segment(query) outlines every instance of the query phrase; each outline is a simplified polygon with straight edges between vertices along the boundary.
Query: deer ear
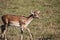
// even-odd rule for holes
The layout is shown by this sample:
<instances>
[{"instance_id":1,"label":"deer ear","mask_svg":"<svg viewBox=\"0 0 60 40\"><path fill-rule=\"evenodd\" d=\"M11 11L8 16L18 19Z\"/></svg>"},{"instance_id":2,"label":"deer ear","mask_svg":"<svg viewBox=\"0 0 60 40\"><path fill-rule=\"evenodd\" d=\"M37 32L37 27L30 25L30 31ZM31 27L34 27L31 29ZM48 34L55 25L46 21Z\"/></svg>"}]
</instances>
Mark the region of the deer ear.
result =
<instances>
[{"instance_id":1,"label":"deer ear","mask_svg":"<svg viewBox=\"0 0 60 40\"><path fill-rule=\"evenodd\" d=\"M34 11L31 10L31 14L35 15L34 14Z\"/></svg>"}]
</instances>

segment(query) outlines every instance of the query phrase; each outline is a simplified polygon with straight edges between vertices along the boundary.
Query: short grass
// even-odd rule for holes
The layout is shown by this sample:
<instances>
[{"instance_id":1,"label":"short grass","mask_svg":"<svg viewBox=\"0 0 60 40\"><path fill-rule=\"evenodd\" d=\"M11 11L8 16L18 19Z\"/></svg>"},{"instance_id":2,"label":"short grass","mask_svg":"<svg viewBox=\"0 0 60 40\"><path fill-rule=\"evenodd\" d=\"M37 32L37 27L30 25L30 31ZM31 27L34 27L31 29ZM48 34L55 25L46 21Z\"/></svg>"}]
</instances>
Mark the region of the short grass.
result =
<instances>
[{"instance_id":1,"label":"short grass","mask_svg":"<svg viewBox=\"0 0 60 40\"><path fill-rule=\"evenodd\" d=\"M42 38L48 38L45 40L48 40L50 37L50 40L60 40L60 0L0 0L0 25L2 25L3 24L1 20L1 16L4 15L8 14L17 15L21 15L26 16L30 15L30 11L33 10L37 9L41 11L40 16L39 14L40 19L34 19L34 21L33 21L29 24L28 29L29 27L33 36L33 39L36 40L40 40ZM8 27L7 36L8 40L20 40L20 29L15 27L10 27L12 26ZM24 34L24 40L29 40L29 35L27 31L25 29ZM1 34L1 29L0 32Z\"/></svg>"}]
</instances>

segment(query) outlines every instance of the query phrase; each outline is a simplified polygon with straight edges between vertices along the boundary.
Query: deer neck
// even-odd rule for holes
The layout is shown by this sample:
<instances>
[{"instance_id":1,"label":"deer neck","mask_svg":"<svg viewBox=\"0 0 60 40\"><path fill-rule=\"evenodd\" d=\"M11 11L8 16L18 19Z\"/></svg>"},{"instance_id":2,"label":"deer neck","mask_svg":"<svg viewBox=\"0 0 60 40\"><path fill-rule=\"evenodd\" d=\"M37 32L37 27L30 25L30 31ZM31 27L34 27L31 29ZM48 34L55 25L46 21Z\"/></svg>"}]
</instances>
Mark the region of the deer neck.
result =
<instances>
[{"instance_id":1,"label":"deer neck","mask_svg":"<svg viewBox=\"0 0 60 40\"><path fill-rule=\"evenodd\" d=\"M31 15L27 17L27 19L25 27L29 24L30 24L30 23L33 19L33 15Z\"/></svg>"},{"instance_id":2,"label":"deer neck","mask_svg":"<svg viewBox=\"0 0 60 40\"><path fill-rule=\"evenodd\" d=\"M28 16L28 20L32 20L31 21L33 20L33 15L31 14L32 15Z\"/></svg>"},{"instance_id":3,"label":"deer neck","mask_svg":"<svg viewBox=\"0 0 60 40\"><path fill-rule=\"evenodd\" d=\"M29 24L33 19L33 15L31 13L31 15L27 17L27 23Z\"/></svg>"}]
</instances>

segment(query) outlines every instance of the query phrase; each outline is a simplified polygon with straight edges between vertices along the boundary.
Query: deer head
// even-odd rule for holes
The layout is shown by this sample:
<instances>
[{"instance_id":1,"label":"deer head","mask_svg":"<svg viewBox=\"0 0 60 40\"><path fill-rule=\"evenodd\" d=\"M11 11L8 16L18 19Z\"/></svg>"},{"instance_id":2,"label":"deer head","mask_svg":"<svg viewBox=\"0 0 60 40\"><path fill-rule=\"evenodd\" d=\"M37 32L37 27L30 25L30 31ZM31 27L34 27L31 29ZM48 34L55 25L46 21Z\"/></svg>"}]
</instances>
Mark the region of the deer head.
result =
<instances>
[{"instance_id":1,"label":"deer head","mask_svg":"<svg viewBox=\"0 0 60 40\"><path fill-rule=\"evenodd\" d=\"M31 13L33 16L33 18L38 18L39 20L39 15L40 11L38 10L33 10L35 11L31 11Z\"/></svg>"}]
</instances>

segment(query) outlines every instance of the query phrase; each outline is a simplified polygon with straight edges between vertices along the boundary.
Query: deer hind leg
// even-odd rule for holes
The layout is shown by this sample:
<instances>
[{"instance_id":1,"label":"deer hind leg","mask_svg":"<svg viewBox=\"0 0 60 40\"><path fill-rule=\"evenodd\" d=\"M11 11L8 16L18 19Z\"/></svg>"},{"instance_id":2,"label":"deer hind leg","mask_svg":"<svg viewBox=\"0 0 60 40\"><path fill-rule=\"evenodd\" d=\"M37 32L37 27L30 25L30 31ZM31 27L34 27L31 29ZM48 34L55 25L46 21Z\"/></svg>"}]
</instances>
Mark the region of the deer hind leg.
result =
<instances>
[{"instance_id":1,"label":"deer hind leg","mask_svg":"<svg viewBox=\"0 0 60 40\"><path fill-rule=\"evenodd\" d=\"M1 33L2 31L1 37L2 39L7 40L6 37L6 35L7 25L2 25L1 28Z\"/></svg>"},{"instance_id":2,"label":"deer hind leg","mask_svg":"<svg viewBox=\"0 0 60 40\"><path fill-rule=\"evenodd\" d=\"M33 40L32 35L29 28L27 28L25 29L29 32L30 38L30 40Z\"/></svg>"}]
</instances>

